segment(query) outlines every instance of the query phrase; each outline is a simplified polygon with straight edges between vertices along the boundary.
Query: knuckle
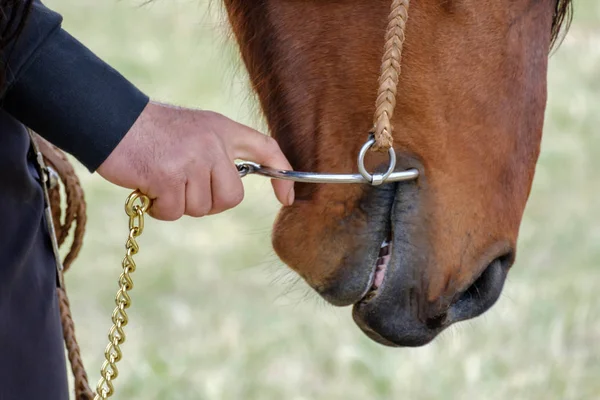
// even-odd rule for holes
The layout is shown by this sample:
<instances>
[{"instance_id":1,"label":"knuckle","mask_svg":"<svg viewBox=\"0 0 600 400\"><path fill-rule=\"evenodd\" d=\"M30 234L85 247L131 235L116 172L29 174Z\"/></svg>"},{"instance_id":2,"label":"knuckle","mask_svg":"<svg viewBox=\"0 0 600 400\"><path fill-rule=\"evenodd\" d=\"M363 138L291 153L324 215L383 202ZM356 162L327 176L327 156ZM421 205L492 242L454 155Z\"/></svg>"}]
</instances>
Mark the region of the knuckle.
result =
<instances>
[{"instance_id":1,"label":"knuckle","mask_svg":"<svg viewBox=\"0 0 600 400\"><path fill-rule=\"evenodd\" d=\"M281 162L283 157L285 158L277 141L273 138L269 136L265 136L266 138L264 149L265 154L271 162Z\"/></svg>"},{"instance_id":2,"label":"knuckle","mask_svg":"<svg viewBox=\"0 0 600 400\"><path fill-rule=\"evenodd\" d=\"M228 193L225 195L221 196L215 200L215 205L214 209L219 211L219 212L233 208L240 204L243 200L244 194L243 190L238 189Z\"/></svg>"},{"instance_id":3,"label":"knuckle","mask_svg":"<svg viewBox=\"0 0 600 400\"><path fill-rule=\"evenodd\" d=\"M208 213L202 210L196 209L192 209L188 211L187 210L186 214L191 217L196 218L200 218L206 216Z\"/></svg>"},{"instance_id":4,"label":"knuckle","mask_svg":"<svg viewBox=\"0 0 600 400\"><path fill-rule=\"evenodd\" d=\"M218 133L215 129L211 129L207 130L204 136L205 141L201 144L204 146L210 145L211 147L220 144L220 137Z\"/></svg>"},{"instance_id":5,"label":"knuckle","mask_svg":"<svg viewBox=\"0 0 600 400\"><path fill-rule=\"evenodd\" d=\"M242 202L244 198L244 194L243 190L239 189L232 192L232 193L228 198L226 205L230 208L236 207L238 205Z\"/></svg>"},{"instance_id":6,"label":"knuckle","mask_svg":"<svg viewBox=\"0 0 600 400\"><path fill-rule=\"evenodd\" d=\"M194 207L192 208L188 211L188 215L199 218L208 215L213 207L212 203L208 200L206 200L201 202Z\"/></svg>"},{"instance_id":7,"label":"knuckle","mask_svg":"<svg viewBox=\"0 0 600 400\"><path fill-rule=\"evenodd\" d=\"M191 163L213 164L222 152L223 143L221 138L217 132L213 130L208 130L198 140L195 146L190 146L187 150L188 158Z\"/></svg>"},{"instance_id":8,"label":"knuckle","mask_svg":"<svg viewBox=\"0 0 600 400\"><path fill-rule=\"evenodd\" d=\"M169 162L165 162L160 171L157 175L157 179L159 179L161 184L165 184L170 187L179 187L185 184L186 180L186 175L184 167L181 164L179 160Z\"/></svg>"},{"instance_id":9,"label":"knuckle","mask_svg":"<svg viewBox=\"0 0 600 400\"><path fill-rule=\"evenodd\" d=\"M265 139L265 145L270 148L278 148L279 146L276 140L272 137L267 135L263 135Z\"/></svg>"},{"instance_id":10,"label":"knuckle","mask_svg":"<svg viewBox=\"0 0 600 400\"><path fill-rule=\"evenodd\" d=\"M179 219L183 214L174 209L162 207L156 208L152 207L149 211L149 214L154 218L158 220L167 221L175 221Z\"/></svg>"}]
</instances>

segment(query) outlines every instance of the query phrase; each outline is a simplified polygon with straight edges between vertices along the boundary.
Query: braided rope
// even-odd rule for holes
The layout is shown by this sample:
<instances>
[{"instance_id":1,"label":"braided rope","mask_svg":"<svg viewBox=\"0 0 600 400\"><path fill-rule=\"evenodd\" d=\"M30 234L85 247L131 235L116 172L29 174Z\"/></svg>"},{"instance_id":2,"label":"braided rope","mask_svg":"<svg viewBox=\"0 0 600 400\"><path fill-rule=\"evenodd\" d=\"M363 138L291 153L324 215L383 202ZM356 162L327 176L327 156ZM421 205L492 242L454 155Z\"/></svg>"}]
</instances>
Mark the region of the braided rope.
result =
<instances>
[{"instance_id":1,"label":"braided rope","mask_svg":"<svg viewBox=\"0 0 600 400\"><path fill-rule=\"evenodd\" d=\"M374 133L375 143L371 149L375 151L386 152L393 146L393 140L392 133L393 129L391 122L396 104L396 96L400 73L401 73L401 61L403 45L405 38L405 30L408 14L409 0L393 0L385 38L384 53L382 60L379 82L379 86L376 104L376 109L374 117Z\"/></svg>"},{"instance_id":2,"label":"braided rope","mask_svg":"<svg viewBox=\"0 0 600 400\"><path fill-rule=\"evenodd\" d=\"M37 135L35 139L38 146L44 157L45 163L54 169L63 185L65 193L66 208L64 218L64 222L61 222L62 210L60 189L58 185L49 191L54 224L58 245L62 246L69 235L73 224L75 224L71 246L63 262L63 266L65 271L69 269L72 263L79 253L83 243L83 238L87 221L85 197L79 180L73 167L66 156L62 151Z\"/></svg>"},{"instance_id":3,"label":"braided rope","mask_svg":"<svg viewBox=\"0 0 600 400\"><path fill-rule=\"evenodd\" d=\"M61 321L63 329L63 336L74 379L75 400L93 400L94 396L92 391L89 386L87 374L81 356L79 346L76 339L74 323L70 311L70 305L67 294L65 289L61 288L57 288L57 295L59 300L60 308Z\"/></svg>"},{"instance_id":4,"label":"braided rope","mask_svg":"<svg viewBox=\"0 0 600 400\"><path fill-rule=\"evenodd\" d=\"M75 225L71 245L63 261L63 271L68 270L81 249L87 220L86 213L86 204L83 191L79 180L73 167L64 153L56 147L37 135L34 135L34 139L44 158L44 162L57 173L64 189L66 206L64 220L61 222L62 210L60 184L48 190L55 232L59 246L64 245L73 225ZM95 396L89 386L88 379L75 333L75 327L71 312L69 300L65 288L58 287L57 292L64 341L74 380L75 400L92 400Z\"/></svg>"}]
</instances>

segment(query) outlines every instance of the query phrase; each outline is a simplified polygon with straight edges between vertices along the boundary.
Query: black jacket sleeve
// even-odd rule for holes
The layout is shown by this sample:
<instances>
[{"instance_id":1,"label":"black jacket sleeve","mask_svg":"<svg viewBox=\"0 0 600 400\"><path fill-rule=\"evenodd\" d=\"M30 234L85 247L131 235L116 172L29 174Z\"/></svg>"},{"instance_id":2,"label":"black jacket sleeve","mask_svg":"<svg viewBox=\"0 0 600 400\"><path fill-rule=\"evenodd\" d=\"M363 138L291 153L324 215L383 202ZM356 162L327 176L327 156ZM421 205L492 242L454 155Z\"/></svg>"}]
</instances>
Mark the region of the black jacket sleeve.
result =
<instances>
[{"instance_id":1,"label":"black jacket sleeve","mask_svg":"<svg viewBox=\"0 0 600 400\"><path fill-rule=\"evenodd\" d=\"M131 127L149 101L147 96L68 33L61 28L62 18L59 14L46 8L39 0L35 0L23 32L2 54L7 68L7 83L1 106L20 121L57 146L74 156L92 172L104 161Z\"/></svg>"}]
</instances>

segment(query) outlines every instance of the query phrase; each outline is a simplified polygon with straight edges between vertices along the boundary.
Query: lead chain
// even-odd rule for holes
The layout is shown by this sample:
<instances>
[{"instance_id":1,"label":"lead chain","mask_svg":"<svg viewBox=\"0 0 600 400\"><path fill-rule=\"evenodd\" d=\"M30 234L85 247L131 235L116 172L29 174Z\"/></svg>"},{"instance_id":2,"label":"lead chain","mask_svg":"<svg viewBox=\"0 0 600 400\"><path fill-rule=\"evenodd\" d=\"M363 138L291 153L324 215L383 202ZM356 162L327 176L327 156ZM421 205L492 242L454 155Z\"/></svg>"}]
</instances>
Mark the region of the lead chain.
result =
<instances>
[{"instance_id":1,"label":"lead chain","mask_svg":"<svg viewBox=\"0 0 600 400\"><path fill-rule=\"evenodd\" d=\"M120 346L126 341L126 335L124 329L129 320L126 310L131 306L131 298L128 292L133 289L133 281L130 275L137 269L133 256L139 252L139 246L136 240L142 233L144 228L144 216L150 206L150 199L138 191L134 191L128 198L125 205L125 210L129 218L129 234L125 244L126 254L122 262L122 272L119 278L119 289L115 297L116 306L112 314L112 320L113 324L108 333L109 343L104 351L105 359L101 369L101 377L96 388L95 400L107 399L114 394L113 382L118 376L118 369L116 364L122 359L122 351Z\"/></svg>"}]
</instances>

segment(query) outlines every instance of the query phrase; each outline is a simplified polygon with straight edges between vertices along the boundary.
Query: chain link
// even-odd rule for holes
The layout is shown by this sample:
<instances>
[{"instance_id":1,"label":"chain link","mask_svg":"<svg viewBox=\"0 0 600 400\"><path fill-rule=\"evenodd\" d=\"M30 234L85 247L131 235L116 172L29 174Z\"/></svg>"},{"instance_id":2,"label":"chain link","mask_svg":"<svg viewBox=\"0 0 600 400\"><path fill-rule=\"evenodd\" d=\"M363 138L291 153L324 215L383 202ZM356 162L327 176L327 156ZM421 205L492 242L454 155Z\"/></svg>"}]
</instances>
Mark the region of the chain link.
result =
<instances>
[{"instance_id":1,"label":"chain link","mask_svg":"<svg viewBox=\"0 0 600 400\"><path fill-rule=\"evenodd\" d=\"M113 324L108 333L109 343L104 351L105 359L101 369L101 378L97 384L95 400L107 399L114 394L114 387L113 382L118 376L119 371L116 364L122 359L122 351L120 346L126 341L126 335L124 329L129 320L126 310L131 306L131 298L129 293L133 288L133 281L130 275L137 269L133 256L139 252L139 246L136 240L142 233L144 228L144 217L150 206L150 199L139 191L135 191L128 196L125 206L125 211L129 218L129 235L125 244L126 255L122 262L122 272L119 278L119 289L115 297L116 306L112 314L112 320Z\"/></svg>"}]
</instances>

